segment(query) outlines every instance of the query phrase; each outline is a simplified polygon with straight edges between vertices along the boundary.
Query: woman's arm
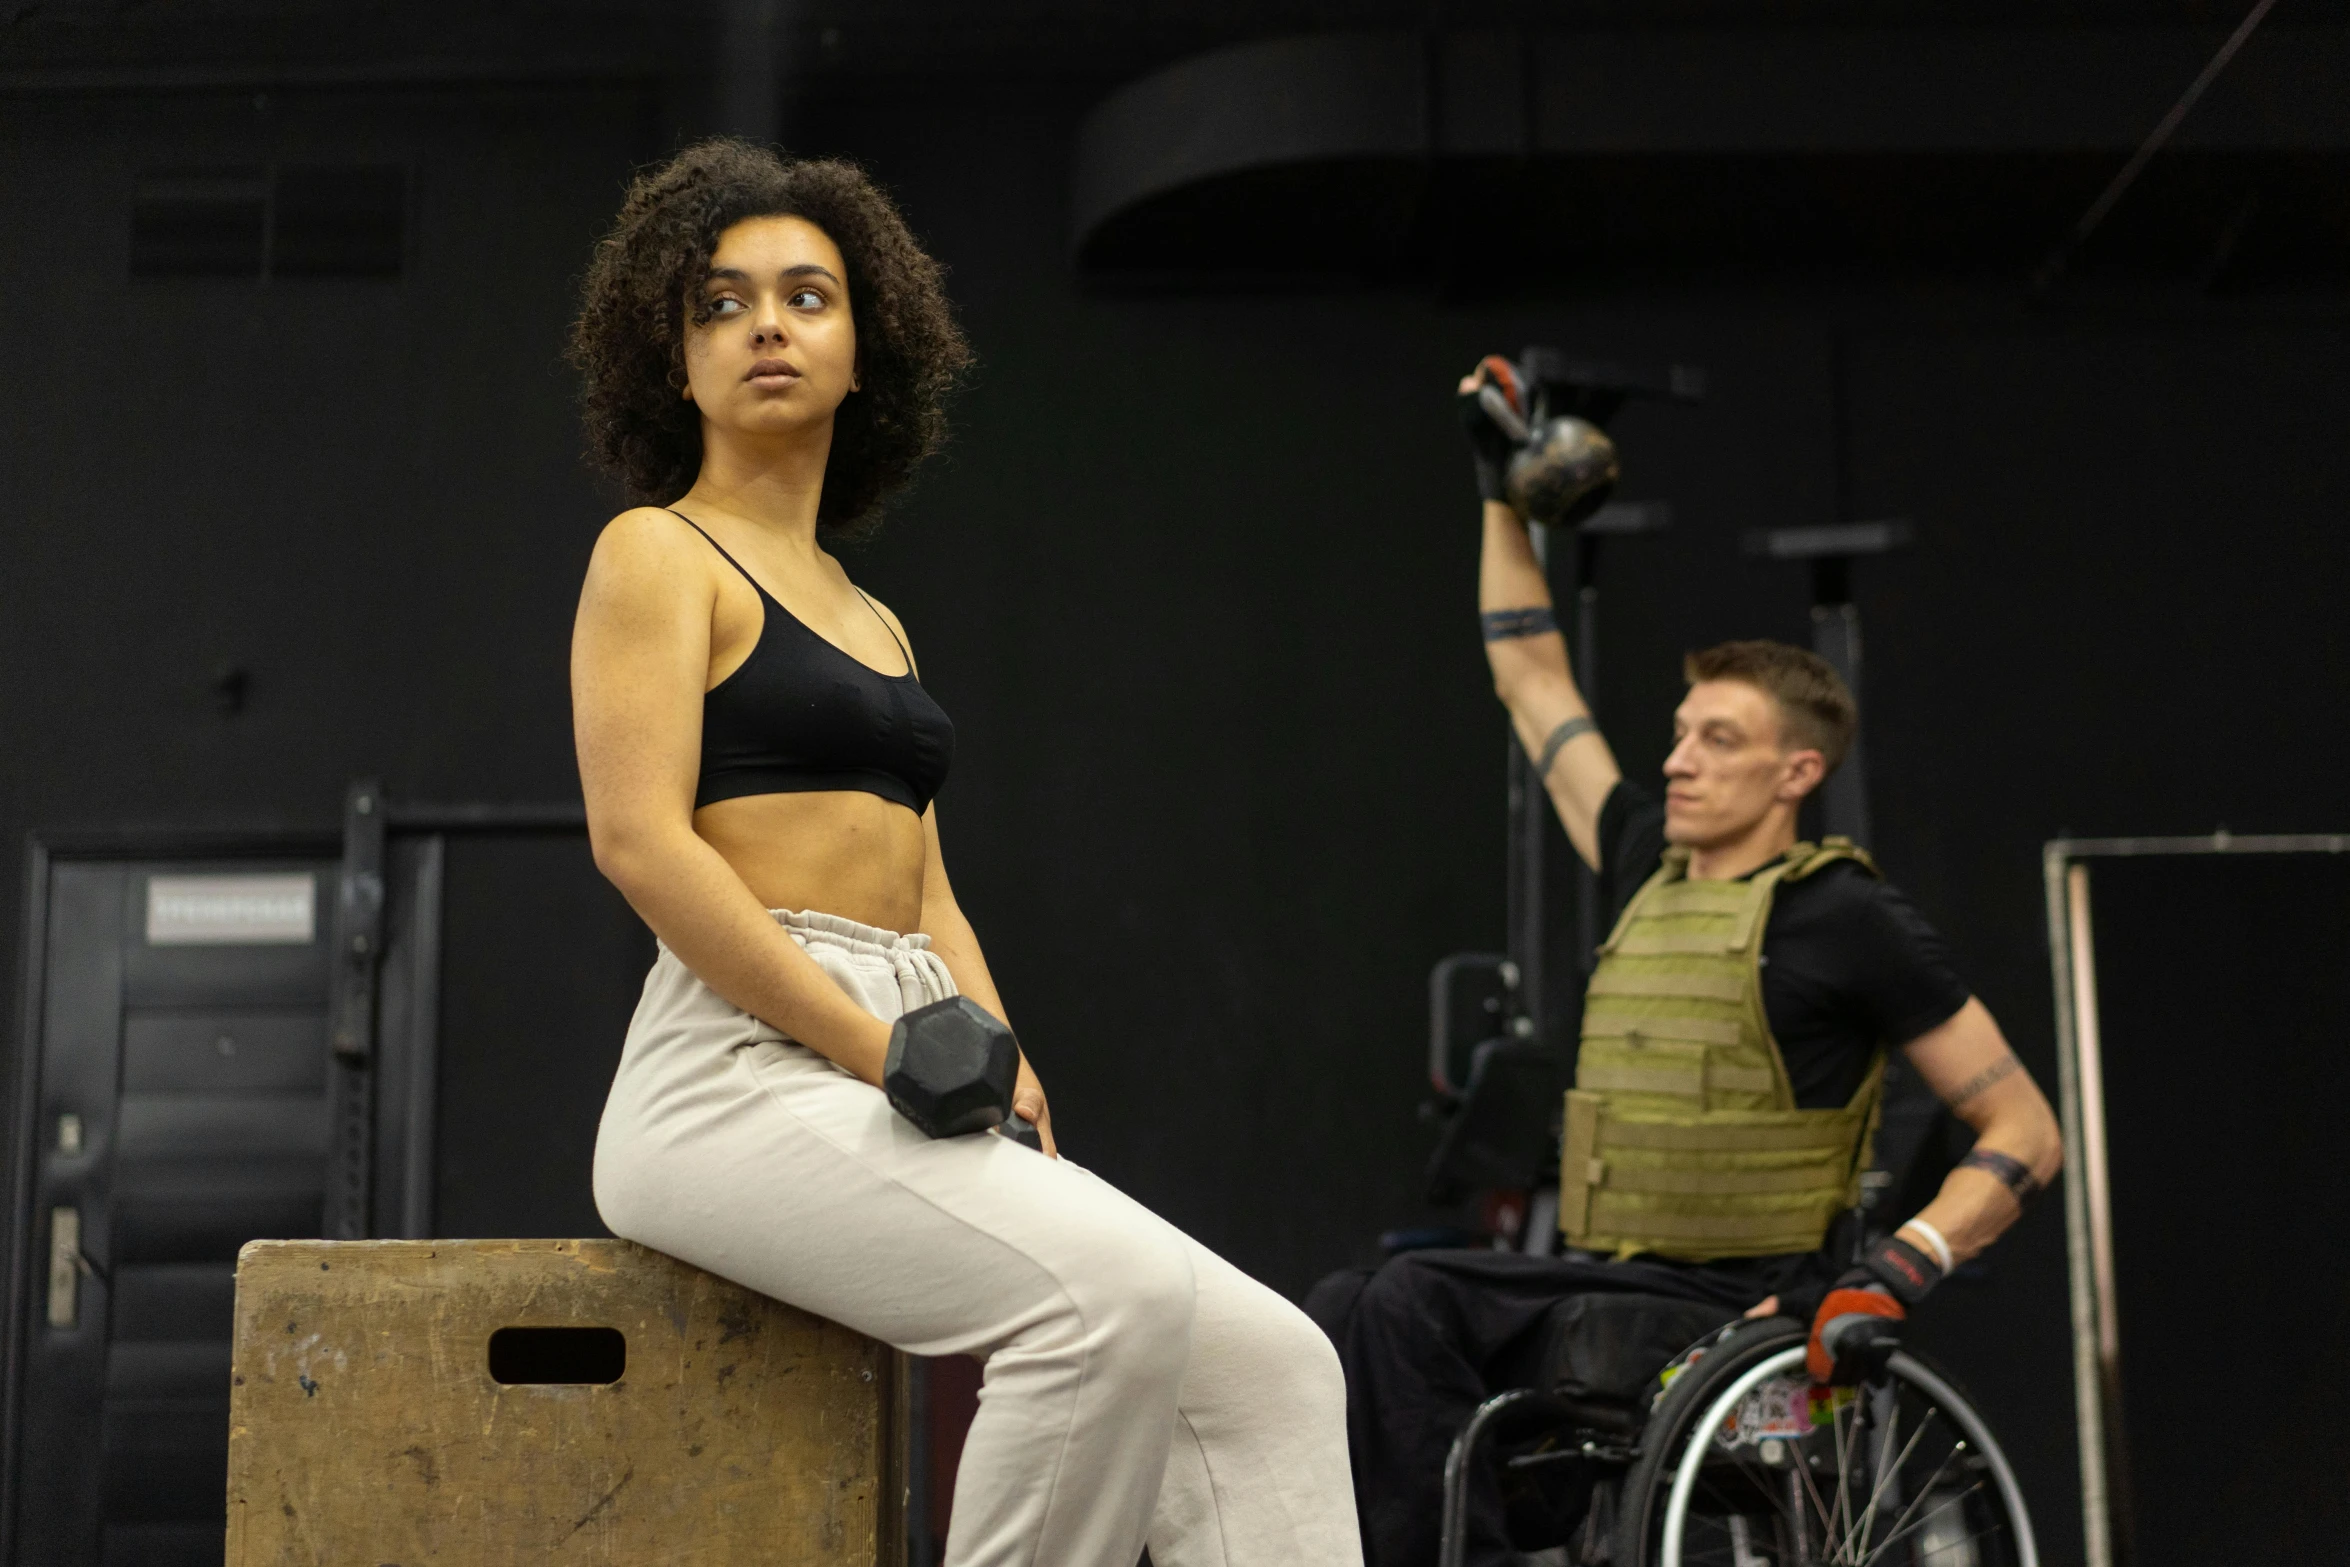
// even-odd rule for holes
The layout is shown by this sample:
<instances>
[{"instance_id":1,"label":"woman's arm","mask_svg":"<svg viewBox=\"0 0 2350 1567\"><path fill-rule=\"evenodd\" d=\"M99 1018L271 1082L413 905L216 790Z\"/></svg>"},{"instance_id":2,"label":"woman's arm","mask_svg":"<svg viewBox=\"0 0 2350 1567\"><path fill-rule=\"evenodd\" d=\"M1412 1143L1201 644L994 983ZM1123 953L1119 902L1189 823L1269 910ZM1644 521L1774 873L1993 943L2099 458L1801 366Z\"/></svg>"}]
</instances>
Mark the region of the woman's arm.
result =
<instances>
[{"instance_id":1,"label":"woman's arm","mask_svg":"<svg viewBox=\"0 0 2350 1567\"><path fill-rule=\"evenodd\" d=\"M891 1029L857 1005L770 916L727 862L692 830L716 584L706 559L687 548L678 519L650 507L622 514L603 532L592 557L575 625L572 665L575 734L593 852L599 868L675 955L716 993L872 1084L880 1082Z\"/></svg>"},{"instance_id":2,"label":"woman's arm","mask_svg":"<svg viewBox=\"0 0 2350 1567\"><path fill-rule=\"evenodd\" d=\"M957 903L943 863L934 804L925 814L926 858L921 929L955 980L958 990L1003 1021L1010 1022L988 969L977 936ZM1048 1102L1034 1070L1023 1052L1012 1110L1037 1126L1047 1156L1058 1157Z\"/></svg>"}]
</instances>

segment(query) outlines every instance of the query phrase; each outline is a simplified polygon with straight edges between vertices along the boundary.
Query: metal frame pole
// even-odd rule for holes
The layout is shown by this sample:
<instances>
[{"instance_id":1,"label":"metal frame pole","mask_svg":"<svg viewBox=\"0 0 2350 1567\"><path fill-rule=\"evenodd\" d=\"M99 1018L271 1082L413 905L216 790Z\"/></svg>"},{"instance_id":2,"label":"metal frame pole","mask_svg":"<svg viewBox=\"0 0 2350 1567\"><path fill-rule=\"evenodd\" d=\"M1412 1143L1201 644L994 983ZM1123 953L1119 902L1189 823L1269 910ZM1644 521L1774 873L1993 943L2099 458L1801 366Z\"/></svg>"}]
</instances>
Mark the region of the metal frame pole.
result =
<instances>
[{"instance_id":1,"label":"metal frame pole","mask_svg":"<svg viewBox=\"0 0 2350 1567\"><path fill-rule=\"evenodd\" d=\"M2234 835L2223 830L2209 835L2054 839L2043 846L2043 877L2054 999L2061 1117L2067 1166L2065 1185L2068 1267L2086 1567L2126 1567L2131 1559L2131 1501L2122 1416L2123 1398L2101 1027L2096 980L2088 859L2245 854L2350 854L2350 834Z\"/></svg>"},{"instance_id":2,"label":"metal frame pole","mask_svg":"<svg viewBox=\"0 0 2350 1567\"><path fill-rule=\"evenodd\" d=\"M1513 733L1509 739L1508 797L1507 942L1509 957L1518 966L1517 1003L1529 1034L1541 1039L1549 1020L1545 957L1547 888L1543 865L1544 831L1550 804L1541 779L1535 776L1533 762ZM1531 521L1526 527L1537 562L1548 572L1550 529Z\"/></svg>"},{"instance_id":3,"label":"metal frame pole","mask_svg":"<svg viewBox=\"0 0 2350 1567\"><path fill-rule=\"evenodd\" d=\"M2108 1430L2107 1370L2118 1374L2118 1342L2110 1359L2106 1354L2105 1325L2118 1322L2110 1295L2110 1241L2101 1268L2092 1236L2106 1230L2104 1179L2090 1179L2092 1167L2102 1173L2105 1160L2101 1073L2083 1073L2083 1021L2094 1041L2096 1013L2086 867L2071 865L2060 843L2044 849L2044 880L2055 999L2060 1110L2066 1166L2072 1176L2065 1181L2068 1282L2086 1567L2114 1567L2113 1508L2108 1473L2114 1434ZM2099 1106L2093 1119L2086 1109L2092 1094Z\"/></svg>"},{"instance_id":4,"label":"metal frame pole","mask_svg":"<svg viewBox=\"0 0 2350 1567\"><path fill-rule=\"evenodd\" d=\"M1857 705L1862 704L1862 640L1858 608L1849 595L1849 557L1839 557L1814 561L1813 648L1839 672ZM1873 840L1864 750L1866 734L1856 733L1841 766L1822 784L1821 795L1824 830L1867 847Z\"/></svg>"},{"instance_id":5,"label":"metal frame pole","mask_svg":"<svg viewBox=\"0 0 2350 1567\"><path fill-rule=\"evenodd\" d=\"M354 781L346 797L343 863L339 878L330 961L333 977L329 1005L333 1116L322 1235L330 1239L360 1239L372 1233L377 1051L377 993L383 954L385 819L380 786L371 778Z\"/></svg>"},{"instance_id":6,"label":"metal frame pole","mask_svg":"<svg viewBox=\"0 0 2350 1567\"><path fill-rule=\"evenodd\" d=\"M1601 534L1587 529L1578 534L1575 610L1575 677L1596 723L1598 680L1597 572ZM1596 950L1603 937L1597 870L1577 856L1574 865L1577 945L1576 968L1587 979L1595 964Z\"/></svg>"}]
</instances>

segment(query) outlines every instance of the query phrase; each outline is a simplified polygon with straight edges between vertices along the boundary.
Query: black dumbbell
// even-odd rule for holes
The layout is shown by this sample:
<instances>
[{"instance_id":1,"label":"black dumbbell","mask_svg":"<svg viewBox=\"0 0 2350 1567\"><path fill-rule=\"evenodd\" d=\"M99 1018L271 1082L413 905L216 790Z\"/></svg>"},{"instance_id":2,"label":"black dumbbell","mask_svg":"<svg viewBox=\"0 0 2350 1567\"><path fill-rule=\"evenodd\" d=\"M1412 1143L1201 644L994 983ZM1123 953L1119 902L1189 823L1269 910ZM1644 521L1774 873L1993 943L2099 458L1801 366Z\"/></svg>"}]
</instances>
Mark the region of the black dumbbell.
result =
<instances>
[{"instance_id":1,"label":"black dumbbell","mask_svg":"<svg viewBox=\"0 0 2350 1567\"><path fill-rule=\"evenodd\" d=\"M1001 1128L1005 1136L1041 1151L1041 1139L1032 1123L1009 1113L1020 1064L1019 1044L1008 1026L966 997L955 997L915 1009L893 1024L882 1084L892 1106L931 1138L952 1137Z\"/></svg>"}]
</instances>

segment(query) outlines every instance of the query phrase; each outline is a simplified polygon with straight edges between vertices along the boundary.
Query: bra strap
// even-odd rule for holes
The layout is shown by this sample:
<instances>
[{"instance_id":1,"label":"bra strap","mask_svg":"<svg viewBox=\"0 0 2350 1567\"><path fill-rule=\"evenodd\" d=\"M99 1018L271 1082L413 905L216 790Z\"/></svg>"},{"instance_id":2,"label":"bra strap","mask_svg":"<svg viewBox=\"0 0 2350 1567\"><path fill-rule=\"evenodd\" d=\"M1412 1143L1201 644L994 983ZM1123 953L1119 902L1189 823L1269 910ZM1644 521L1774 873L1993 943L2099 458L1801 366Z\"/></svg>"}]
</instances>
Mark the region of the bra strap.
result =
<instances>
[{"instance_id":1,"label":"bra strap","mask_svg":"<svg viewBox=\"0 0 2350 1567\"><path fill-rule=\"evenodd\" d=\"M909 675L914 673L914 664L909 651L878 607L863 590L852 583L852 587L867 604L898 646L907 665L907 671Z\"/></svg>"},{"instance_id":2,"label":"bra strap","mask_svg":"<svg viewBox=\"0 0 2350 1567\"><path fill-rule=\"evenodd\" d=\"M754 589L763 599L771 597L752 575L704 529L690 518L672 508L662 508L685 522L705 539Z\"/></svg>"},{"instance_id":3,"label":"bra strap","mask_svg":"<svg viewBox=\"0 0 2350 1567\"><path fill-rule=\"evenodd\" d=\"M772 600L773 596L764 589L751 574L704 529L690 518L672 508L663 508L693 528L746 580L763 599ZM907 675L914 675L915 668L910 651L868 595L851 583L852 587L867 605L898 647L907 666ZM783 612L789 616L788 609Z\"/></svg>"}]
</instances>

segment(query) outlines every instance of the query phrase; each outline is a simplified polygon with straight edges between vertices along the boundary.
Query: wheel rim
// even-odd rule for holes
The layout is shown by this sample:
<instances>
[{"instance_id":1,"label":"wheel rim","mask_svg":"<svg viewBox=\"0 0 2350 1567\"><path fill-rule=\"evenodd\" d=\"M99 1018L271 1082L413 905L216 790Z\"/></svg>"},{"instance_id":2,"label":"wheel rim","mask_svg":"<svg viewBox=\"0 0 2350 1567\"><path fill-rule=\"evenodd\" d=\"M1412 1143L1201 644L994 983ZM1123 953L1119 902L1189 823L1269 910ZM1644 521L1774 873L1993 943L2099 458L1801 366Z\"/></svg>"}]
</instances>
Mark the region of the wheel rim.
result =
<instances>
[{"instance_id":1,"label":"wheel rim","mask_svg":"<svg viewBox=\"0 0 2350 1567\"><path fill-rule=\"evenodd\" d=\"M1732 1561L1736 1566L1789 1561L1858 1566L1921 1559L1935 1567L1985 1560L1979 1543L1995 1531L1964 1532L1967 1502L1979 1493L2001 1510L1998 1562L2037 1567L2036 1548L2024 1499L2006 1457L1984 1423L1945 1379L1907 1353L1892 1356L1886 1377L1869 1385L1866 1399L1838 1405L1831 1426L1782 1443L1780 1460L1765 1460L1759 1439L1751 1466L1724 1459L1719 1435L1752 1393L1800 1368L1805 1351L1799 1343L1771 1354L1737 1376L1699 1412L1675 1464L1663 1521L1660 1560L1664 1567L1683 1567L1692 1503L1710 1462L1737 1468L1740 1481L1761 1488L1757 1475L1776 1470L1793 1502L1781 1510L1771 1557L1753 1552L1745 1514L1728 1514ZM1945 1451L1915 1462L1918 1449L1937 1417L1956 1432ZM1905 1387L1924 1407L1910 1431L1901 1430L1901 1393ZM1822 1458L1830 1461L1832 1485L1815 1473ZM1933 1463L1922 1484L1915 1471ZM1807 1540L1816 1527L1817 1547Z\"/></svg>"}]
</instances>

